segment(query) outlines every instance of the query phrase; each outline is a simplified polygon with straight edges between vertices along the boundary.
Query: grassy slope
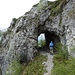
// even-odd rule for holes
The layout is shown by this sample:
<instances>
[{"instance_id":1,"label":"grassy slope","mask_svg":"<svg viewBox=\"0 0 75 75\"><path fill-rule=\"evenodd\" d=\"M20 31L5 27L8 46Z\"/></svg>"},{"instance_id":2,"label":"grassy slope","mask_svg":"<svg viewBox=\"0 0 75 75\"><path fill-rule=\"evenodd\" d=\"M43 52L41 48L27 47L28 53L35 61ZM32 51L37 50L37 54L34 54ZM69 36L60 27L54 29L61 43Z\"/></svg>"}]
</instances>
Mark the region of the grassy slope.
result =
<instances>
[{"instance_id":1,"label":"grassy slope","mask_svg":"<svg viewBox=\"0 0 75 75\"><path fill-rule=\"evenodd\" d=\"M58 53L59 54L55 54L54 59L54 66L52 70L52 74L50 75L75 75L75 58L71 57L71 60L68 60L67 55L66 46L62 45L64 46L62 47L59 45L58 49L57 47ZM63 50L62 51L62 49L63 49ZM74 48L74 50L75 50L75 49Z\"/></svg>"},{"instance_id":2,"label":"grassy slope","mask_svg":"<svg viewBox=\"0 0 75 75\"><path fill-rule=\"evenodd\" d=\"M29 64L25 67L23 67L24 69L21 75L43 75L44 72L46 72L45 67L42 63L46 61L47 59L47 57L42 55L39 55L35 57L33 62L27 63Z\"/></svg>"}]
</instances>

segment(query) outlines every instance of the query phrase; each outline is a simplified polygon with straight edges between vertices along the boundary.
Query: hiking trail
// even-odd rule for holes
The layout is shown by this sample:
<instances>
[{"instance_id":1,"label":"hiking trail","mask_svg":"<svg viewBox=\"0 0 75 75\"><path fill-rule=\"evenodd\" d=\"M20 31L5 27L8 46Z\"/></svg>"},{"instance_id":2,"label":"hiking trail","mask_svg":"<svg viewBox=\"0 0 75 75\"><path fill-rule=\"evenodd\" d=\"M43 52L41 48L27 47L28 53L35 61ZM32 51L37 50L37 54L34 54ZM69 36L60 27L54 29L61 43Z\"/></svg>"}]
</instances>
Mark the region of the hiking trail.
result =
<instances>
[{"instance_id":1,"label":"hiking trail","mask_svg":"<svg viewBox=\"0 0 75 75\"><path fill-rule=\"evenodd\" d=\"M40 54L43 55L47 56L47 61L42 63L46 66L48 66L46 68L47 72L42 75L51 75L51 69L52 69L54 64L53 63L53 56L55 55L52 55L48 52L44 51L40 51Z\"/></svg>"}]
</instances>

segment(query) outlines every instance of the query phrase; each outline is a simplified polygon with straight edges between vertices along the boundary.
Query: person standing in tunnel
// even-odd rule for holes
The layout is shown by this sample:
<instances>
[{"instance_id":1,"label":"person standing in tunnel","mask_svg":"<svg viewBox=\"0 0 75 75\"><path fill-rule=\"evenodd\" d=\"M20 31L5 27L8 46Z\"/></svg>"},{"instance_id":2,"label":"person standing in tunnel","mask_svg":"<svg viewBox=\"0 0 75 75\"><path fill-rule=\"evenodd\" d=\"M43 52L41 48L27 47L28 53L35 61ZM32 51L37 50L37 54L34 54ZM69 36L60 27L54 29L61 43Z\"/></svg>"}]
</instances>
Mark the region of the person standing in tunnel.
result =
<instances>
[{"instance_id":1,"label":"person standing in tunnel","mask_svg":"<svg viewBox=\"0 0 75 75\"><path fill-rule=\"evenodd\" d=\"M53 42L51 41L50 45L49 43L50 53L53 54Z\"/></svg>"}]
</instances>

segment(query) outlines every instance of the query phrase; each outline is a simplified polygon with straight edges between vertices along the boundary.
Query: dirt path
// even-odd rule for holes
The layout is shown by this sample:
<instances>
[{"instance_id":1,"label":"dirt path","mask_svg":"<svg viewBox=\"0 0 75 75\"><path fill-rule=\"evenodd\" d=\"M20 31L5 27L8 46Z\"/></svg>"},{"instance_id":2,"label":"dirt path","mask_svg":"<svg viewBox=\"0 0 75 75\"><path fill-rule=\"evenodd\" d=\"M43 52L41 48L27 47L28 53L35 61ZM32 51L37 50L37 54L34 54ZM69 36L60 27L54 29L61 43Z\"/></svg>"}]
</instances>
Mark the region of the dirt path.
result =
<instances>
[{"instance_id":1,"label":"dirt path","mask_svg":"<svg viewBox=\"0 0 75 75\"><path fill-rule=\"evenodd\" d=\"M53 67L53 61L52 63L53 59L53 55L52 55L48 52L40 52L40 54L48 56L47 57L47 62L44 62L42 63L48 67L46 67L47 73L44 73L44 75L51 75L51 70Z\"/></svg>"}]
</instances>

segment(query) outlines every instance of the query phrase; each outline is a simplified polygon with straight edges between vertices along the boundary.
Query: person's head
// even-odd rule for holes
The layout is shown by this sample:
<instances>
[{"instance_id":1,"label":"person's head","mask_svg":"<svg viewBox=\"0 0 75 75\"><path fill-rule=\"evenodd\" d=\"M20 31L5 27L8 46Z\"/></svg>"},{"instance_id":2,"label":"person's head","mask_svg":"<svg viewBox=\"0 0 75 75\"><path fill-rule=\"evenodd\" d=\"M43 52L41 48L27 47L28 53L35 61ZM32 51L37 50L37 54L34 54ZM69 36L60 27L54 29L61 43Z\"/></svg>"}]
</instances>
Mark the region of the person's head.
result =
<instances>
[{"instance_id":1,"label":"person's head","mask_svg":"<svg viewBox=\"0 0 75 75\"><path fill-rule=\"evenodd\" d=\"M52 42L52 41L51 40L51 42Z\"/></svg>"}]
</instances>

